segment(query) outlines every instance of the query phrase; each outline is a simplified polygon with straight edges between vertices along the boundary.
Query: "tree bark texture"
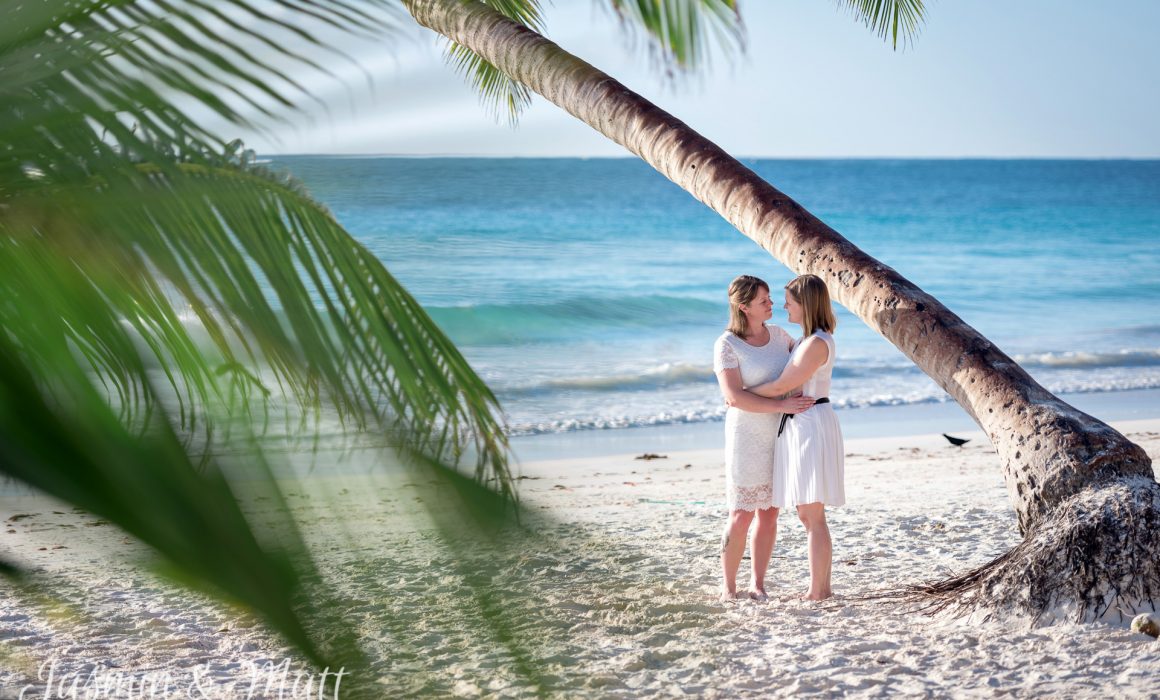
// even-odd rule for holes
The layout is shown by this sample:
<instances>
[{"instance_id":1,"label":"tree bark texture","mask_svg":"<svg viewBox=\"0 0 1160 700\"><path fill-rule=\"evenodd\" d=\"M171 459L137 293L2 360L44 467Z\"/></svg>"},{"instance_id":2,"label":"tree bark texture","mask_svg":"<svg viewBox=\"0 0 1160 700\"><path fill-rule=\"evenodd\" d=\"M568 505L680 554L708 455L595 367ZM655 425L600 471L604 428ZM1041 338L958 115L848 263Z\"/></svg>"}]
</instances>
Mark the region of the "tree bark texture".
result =
<instances>
[{"instance_id":1,"label":"tree bark texture","mask_svg":"<svg viewBox=\"0 0 1160 700\"><path fill-rule=\"evenodd\" d=\"M1129 477L1143 477L1155 483L1151 463L1144 450L1101 421L1075 409L1043 388L1006 354L935 299L894 270L870 256L694 130L608 76L538 34L478 2L458 0L404 0L417 22L464 46L639 157L715 211L796 273L812 273L824 278L835 298L897 347L956 400L986 432L1000 456L1007 486L1023 534L1030 533L1055 507L1087 489Z\"/></svg>"}]
</instances>

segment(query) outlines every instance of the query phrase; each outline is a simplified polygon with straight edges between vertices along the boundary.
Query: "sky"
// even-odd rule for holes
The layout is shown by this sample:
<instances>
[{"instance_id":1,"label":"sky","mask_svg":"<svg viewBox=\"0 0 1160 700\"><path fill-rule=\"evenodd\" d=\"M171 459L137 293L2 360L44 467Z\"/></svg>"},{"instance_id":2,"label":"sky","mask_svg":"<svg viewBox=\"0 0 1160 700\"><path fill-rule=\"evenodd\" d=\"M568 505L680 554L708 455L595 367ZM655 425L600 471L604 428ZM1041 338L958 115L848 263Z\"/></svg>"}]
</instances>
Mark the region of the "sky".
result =
<instances>
[{"instance_id":1,"label":"sky","mask_svg":"<svg viewBox=\"0 0 1160 700\"><path fill-rule=\"evenodd\" d=\"M710 66L691 77L667 81L639 45L634 47L602 4L593 0L557 0L544 11L548 37L621 81L739 157L1003 157L1160 158L1160 0L1121 0L1112 4L1075 0L930 0L925 23L913 45L896 50L829 0L751 0L740 3L748 37L746 50L729 58L718 52ZM294 153L599 157L628 155L626 151L538 96L514 129L488 111L462 77L444 63L438 37L402 19L398 35L372 42L343 40L358 64L341 63L334 79L308 75L304 84L325 106L267 134L241 133L247 145L266 155Z\"/></svg>"}]
</instances>

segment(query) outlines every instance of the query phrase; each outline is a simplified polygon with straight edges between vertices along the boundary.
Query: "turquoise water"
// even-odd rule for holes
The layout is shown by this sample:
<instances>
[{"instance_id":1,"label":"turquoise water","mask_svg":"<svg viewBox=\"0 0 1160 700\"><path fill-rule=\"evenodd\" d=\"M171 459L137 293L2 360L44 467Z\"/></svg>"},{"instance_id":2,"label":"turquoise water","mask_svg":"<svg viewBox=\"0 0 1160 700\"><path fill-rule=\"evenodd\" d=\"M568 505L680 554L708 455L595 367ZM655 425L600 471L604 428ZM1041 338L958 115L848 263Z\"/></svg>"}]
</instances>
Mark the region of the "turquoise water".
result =
<instances>
[{"instance_id":1,"label":"turquoise water","mask_svg":"<svg viewBox=\"0 0 1160 700\"><path fill-rule=\"evenodd\" d=\"M711 367L711 345L726 321L726 287L737 273L756 274L778 289L793 274L702 205L637 160L336 158L302 156L273 159L301 179L424 305L498 394L516 435L720 420L723 410ZM1071 161L757 160L748 165L850 239L927 290L1012 355L1042 383L1056 392L1109 392L1160 386L1160 161ZM944 402L948 397L893 347L844 310L839 310L839 362L831 395L838 407ZM796 334L777 308L773 320Z\"/></svg>"}]
</instances>

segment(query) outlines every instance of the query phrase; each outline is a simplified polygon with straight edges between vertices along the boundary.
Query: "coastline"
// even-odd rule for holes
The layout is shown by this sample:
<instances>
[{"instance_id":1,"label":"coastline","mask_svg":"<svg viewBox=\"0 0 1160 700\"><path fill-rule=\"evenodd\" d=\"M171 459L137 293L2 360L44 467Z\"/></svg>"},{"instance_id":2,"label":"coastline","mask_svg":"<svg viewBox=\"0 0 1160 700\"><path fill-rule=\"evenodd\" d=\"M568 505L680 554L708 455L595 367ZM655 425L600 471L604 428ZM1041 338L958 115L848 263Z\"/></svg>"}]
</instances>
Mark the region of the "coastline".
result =
<instances>
[{"instance_id":1,"label":"coastline","mask_svg":"<svg viewBox=\"0 0 1160 700\"><path fill-rule=\"evenodd\" d=\"M630 453L722 449L724 442L723 425L720 421L601 430L588 430L513 437L510 442L519 463L569 457L599 457ZM945 433L984 439L981 429L957 403L949 400L945 402L837 409L837 414L846 440L873 437L901 437ZM1137 389L1124 391L1059 394L1060 398L1080 410L1106 422L1160 419L1160 389Z\"/></svg>"}]
</instances>

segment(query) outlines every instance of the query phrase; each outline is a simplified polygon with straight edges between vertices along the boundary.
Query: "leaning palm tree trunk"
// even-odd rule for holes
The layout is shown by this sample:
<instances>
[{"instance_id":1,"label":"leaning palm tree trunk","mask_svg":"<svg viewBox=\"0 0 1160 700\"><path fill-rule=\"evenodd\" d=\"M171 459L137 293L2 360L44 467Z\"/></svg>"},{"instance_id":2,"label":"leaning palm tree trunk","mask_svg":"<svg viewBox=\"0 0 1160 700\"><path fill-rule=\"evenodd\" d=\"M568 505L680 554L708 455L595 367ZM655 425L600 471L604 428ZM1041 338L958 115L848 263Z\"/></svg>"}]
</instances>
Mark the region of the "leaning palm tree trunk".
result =
<instances>
[{"instance_id":1,"label":"leaning palm tree trunk","mask_svg":"<svg viewBox=\"0 0 1160 700\"><path fill-rule=\"evenodd\" d=\"M974 572L921 589L936 600L936 607L960 606L970 610L1014 607L1038 616L1050 609L1076 619L1094 619L1160 600L1160 492L1146 452L1106 424L1071 407L1039 385L1007 355L935 299L889 267L877 261L695 131L611 78L538 34L480 3L460 0L404 0L416 21L466 48L633 153L722 216L796 273L815 273L827 281L837 300L899 348L953 397L987 433L1002 460L1005 480L1024 540L1018 548Z\"/></svg>"}]
</instances>

